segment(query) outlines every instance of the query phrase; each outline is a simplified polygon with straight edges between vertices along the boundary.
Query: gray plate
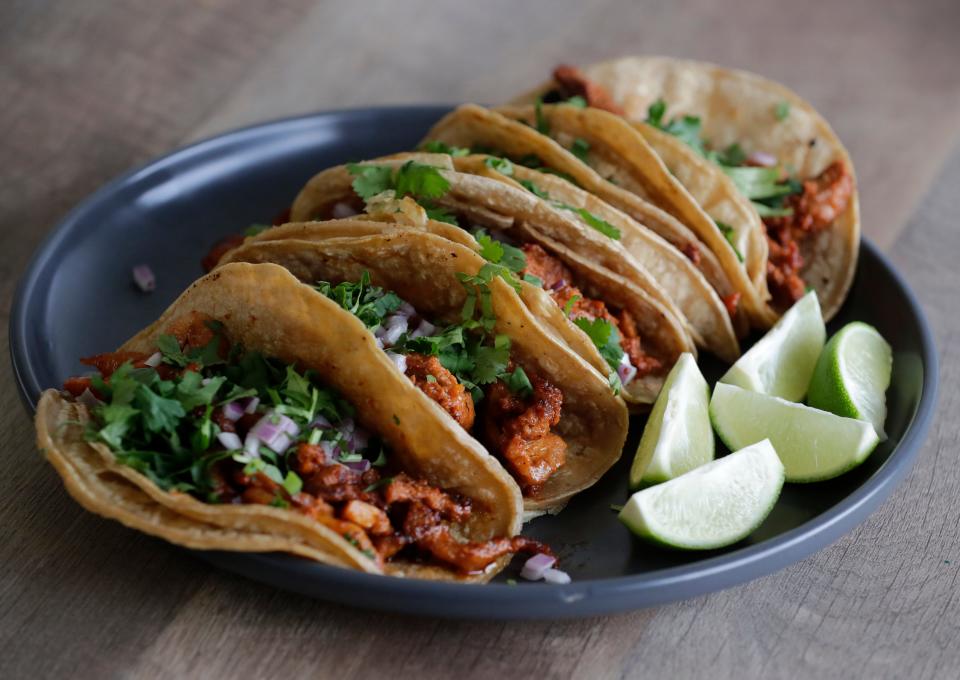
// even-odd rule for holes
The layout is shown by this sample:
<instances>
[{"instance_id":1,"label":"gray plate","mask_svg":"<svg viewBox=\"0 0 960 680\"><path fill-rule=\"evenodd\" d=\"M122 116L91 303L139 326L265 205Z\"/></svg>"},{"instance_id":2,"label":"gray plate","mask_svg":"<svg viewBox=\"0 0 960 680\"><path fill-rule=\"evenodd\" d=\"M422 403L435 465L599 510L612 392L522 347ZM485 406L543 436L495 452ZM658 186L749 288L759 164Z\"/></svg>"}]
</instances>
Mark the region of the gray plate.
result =
<instances>
[{"instance_id":1,"label":"gray plate","mask_svg":"<svg viewBox=\"0 0 960 680\"><path fill-rule=\"evenodd\" d=\"M822 548L863 520L904 476L923 441L934 406L937 382L937 361L931 333L915 296L889 263L870 243L864 243L853 290L830 331L852 319L875 325L893 346L895 358L887 427L890 436L861 467L833 481L810 485L787 485L770 517L749 539L726 550L695 553L672 552L640 544L621 526L608 506L625 502L628 464L644 421L634 418L624 459L594 487L576 497L560 515L534 520L524 532L554 546L575 582L565 586L504 582L516 574L516 564L487 587L385 578L319 565L280 554L197 553L220 567L304 595L367 607L450 617L499 618L536 618L591 615L653 605L717 590L775 571ZM11 356L21 392L31 410L41 391L85 370L77 358L113 348L153 320L201 271L198 260L215 240L255 222L267 222L287 205L312 173L330 165L413 148L431 124L450 108L423 106L340 111L278 121L222 135L173 153L114 181L78 206L43 243L20 284L10 324ZM131 266L149 262L158 276L158 289L151 295L140 294L130 283ZM707 378L718 378L723 367L708 360L702 362Z\"/></svg>"}]
</instances>

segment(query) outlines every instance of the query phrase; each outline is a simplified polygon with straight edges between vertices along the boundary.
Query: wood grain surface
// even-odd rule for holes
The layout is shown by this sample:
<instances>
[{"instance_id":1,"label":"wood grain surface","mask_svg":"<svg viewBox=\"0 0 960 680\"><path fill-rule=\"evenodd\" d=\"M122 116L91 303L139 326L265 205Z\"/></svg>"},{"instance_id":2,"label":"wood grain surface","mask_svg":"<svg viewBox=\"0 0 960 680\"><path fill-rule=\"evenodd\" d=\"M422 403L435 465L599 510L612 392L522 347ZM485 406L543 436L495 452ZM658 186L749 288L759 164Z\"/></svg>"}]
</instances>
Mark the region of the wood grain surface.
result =
<instances>
[{"instance_id":1,"label":"wood grain surface","mask_svg":"<svg viewBox=\"0 0 960 680\"><path fill-rule=\"evenodd\" d=\"M957 302L960 204L960 67L960 6L954 0L902 3L895 0L843 2L631 2L627 0L443 3L420 0L295 0L49 1L0 2L0 313L6 322L16 281L42 237L70 207L112 176L188 140L261 119L318 109L402 102L498 102L538 81L560 60L581 63L628 53L660 53L706 59L757 71L793 86L823 111L852 151L860 179L865 233L886 248L918 292L935 327L942 363L939 413L914 470L889 501L865 523L829 548L770 577L694 600L617 616L566 622L452 622L379 614L302 599L210 569L187 553L79 511L34 448L31 421L20 403L7 361L0 363L0 566L0 678L338 677L499 678L796 677L957 678L960 666L960 502L960 421L960 321Z\"/></svg>"}]
</instances>

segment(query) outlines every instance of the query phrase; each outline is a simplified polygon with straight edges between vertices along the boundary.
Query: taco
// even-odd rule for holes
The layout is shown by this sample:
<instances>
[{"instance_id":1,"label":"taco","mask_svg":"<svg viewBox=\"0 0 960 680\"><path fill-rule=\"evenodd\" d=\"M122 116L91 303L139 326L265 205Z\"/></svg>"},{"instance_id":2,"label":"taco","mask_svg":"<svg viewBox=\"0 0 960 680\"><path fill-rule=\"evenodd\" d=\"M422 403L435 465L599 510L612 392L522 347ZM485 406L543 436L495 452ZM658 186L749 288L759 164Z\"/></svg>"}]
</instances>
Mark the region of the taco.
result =
<instances>
[{"instance_id":1,"label":"taco","mask_svg":"<svg viewBox=\"0 0 960 680\"><path fill-rule=\"evenodd\" d=\"M812 106L788 88L751 73L721 68L712 64L656 57L633 57L595 65L580 72L567 66L556 69L553 82L537 90L548 99L578 97L581 102L622 114L629 119L677 177L744 254L744 264L761 297L769 296L771 316L775 318L812 287L817 290L827 320L837 312L848 292L856 266L859 244L859 209L854 168L848 153L829 125Z\"/></svg>"},{"instance_id":2,"label":"taco","mask_svg":"<svg viewBox=\"0 0 960 680\"><path fill-rule=\"evenodd\" d=\"M527 513L559 510L571 496L595 483L619 458L628 430L625 403L609 390L606 377L598 373L540 325L511 288L517 282L468 248L426 232L395 229L378 235L322 238L324 223L304 224L299 238L253 239L226 255L225 262L275 263L284 266L301 281L309 282L365 325L368 342L381 348L394 364L397 375L406 376L455 422L499 459L521 487ZM342 219L335 227L349 228Z\"/></svg>"},{"instance_id":3,"label":"taco","mask_svg":"<svg viewBox=\"0 0 960 680\"><path fill-rule=\"evenodd\" d=\"M365 199L376 205L382 200L395 201L398 194L415 198L427 208L427 216L472 230L475 250L488 260L545 291L590 341L571 346L597 368L605 364L615 390L622 386L624 398L631 405L650 405L656 397L666 373L683 351L696 351L685 322L675 306L657 300L646 287L657 284L619 245L594 230L584 228L565 210L558 209L530 192L488 178L454 171L447 155L410 154L405 158L382 159L328 169L313 177L296 198L290 215L293 220L327 219L339 211L362 208ZM594 344L593 352L583 352L589 344Z\"/></svg>"},{"instance_id":4,"label":"taco","mask_svg":"<svg viewBox=\"0 0 960 680\"><path fill-rule=\"evenodd\" d=\"M614 117L565 106L532 106L490 110L471 104L459 107L439 121L426 135L424 146L429 149L443 145L496 155L545 173L558 175L626 214L636 222L657 234L688 258L712 287L724 305L738 334L745 335L753 318L762 308L749 282L733 280L715 253L689 225L637 193L637 177L649 174L659 174L662 169L651 170L638 163L613 163L635 147L646 149L648 158L655 158L641 138L630 126ZM616 166L618 175L609 179L585 162L599 157L600 144L566 134L560 121L572 117L591 118L591 124L609 137L603 156L604 162L599 169L607 172ZM567 147L549 136L551 132L559 136ZM611 124L622 128L609 130ZM620 148L625 144L631 149Z\"/></svg>"},{"instance_id":5,"label":"taco","mask_svg":"<svg viewBox=\"0 0 960 680\"><path fill-rule=\"evenodd\" d=\"M195 548L285 552L368 572L450 579L488 580L516 551L541 552L549 549L516 535L521 525L522 503L519 489L501 465L402 373L376 345L362 322L335 302L274 264L229 264L197 281L154 323L113 352L83 359L99 373L67 380L63 392L48 390L41 398L36 417L38 445L63 478L69 492L87 509L173 542Z\"/></svg>"}]
</instances>

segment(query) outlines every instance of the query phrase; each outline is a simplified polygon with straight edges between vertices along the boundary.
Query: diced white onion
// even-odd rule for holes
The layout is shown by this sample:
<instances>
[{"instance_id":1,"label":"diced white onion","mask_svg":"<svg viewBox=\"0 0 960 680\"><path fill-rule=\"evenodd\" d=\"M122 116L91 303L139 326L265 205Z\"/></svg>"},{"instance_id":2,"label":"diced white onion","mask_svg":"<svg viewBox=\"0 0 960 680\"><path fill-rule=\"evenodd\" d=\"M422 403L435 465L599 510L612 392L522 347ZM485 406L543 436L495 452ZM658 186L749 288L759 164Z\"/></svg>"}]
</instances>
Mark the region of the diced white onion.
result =
<instances>
[{"instance_id":1,"label":"diced white onion","mask_svg":"<svg viewBox=\"0 0 960 680\"><path fill-rule=\"evenodd\" d=\"M148 358L144 362L145 365L150 367L155 368L161 364L162 360L162 354L158 351L153 354Z\"/></svg>"},{"instance_id":2,"label":"diced white onion","mask_svg":"<svg viewBox=\"0 0 960 680\"><path fill-rule=\"evenodd\" d=\"M635 377L637 373L637 369L630 363L630 359L628 354L624 352L617 370L618 377L620 378L621 384L625 386L631 382Z\"/></svg>"},{"instance_id":3,"label":"diced white onion","mask_svg":"<svg viewBox=\"0 0 960 680\"><path fill-rule=\"evenodd\" d=\"M553 584L569 584L571 581L571 577L564 571L552 568L547 568L543 573L543 578L545 582Z\"/></svg>"},{"instance_id":4,"label":"diced white onion","mask_svg":"<svg viewBox=\"0 0 960 680\"><path fill-rule=\"evenodd\" d=\"M87 387L77 399L78 402L91 410L97 406L98 406L104 403L95 396L91 390Z\"/></svg>"},{"instance_id":5,"label":"diced white onion","mask_svg":"<svg viewBox=\"0 0 960 680\"><path fill-rule=\"evenodd\" d=\"M146 263L132 267L132 275L135 285L143 292L150 292L156 289L156 281L155 276L151 268Z\"/></svg>"},{"instance_id":6,"label":"diced white onion","mask_svg":"<svg viewBox=\"0 0 960 680\"><path fill-rule=\"evenodd\" d=\"M387 356L394 364L401 373L405 373L407 365L407 359L406 355L396 353L387 351L386 354Z\"/></svg>"},{"instance_id":7,"label":"diced white onion","mask_svg":"<svg viewBox=\"0 0 960 680\"><path fill-rule=\"evenodd\" d=\"M260 401L259 397L254 396L245 401L244 413L249 414L255 413Z\"/></svg>"},{"instance_id":8,"label":"diced white onion","mask_svg":"<svg viewBox=\"0 0 960 680\"><path fill-rule=\"evenodd\" d=\"M433 335L436 331L436 326L424 320L422 320L419 325L411 334L411 338L415 338L427 336L428 337Z\"/></svg>"},{"instance_id":9,"label":"diced white onion","mask_svg":"<svg viewBox=\"0 0 960 680\"><path fill-rule=\"evenodd\" d=\"M539 580L544 577L544 572L556 563L556 558L543 553L538 553L527 560L524 565L521 571L520 576L525 579L533 581Z\"/></svg>"},{"instance_id":10,"label":"diced white onion","mask_svg":"<svg viewBox=\"0 0 960 680\"><path fill-rule=\"evenodd\" d=\"M243 444L237 434L232 432L221 432L216 436L221 445L227 450L239 450L243 448Z\"/></svg>"},{"instance_id":11,"label":"diced white onion","mask_svg":"<svg viewBox=\"0 0 960 680\"><path fill-rule=\"evenodd\" d=\"M331 422L327 418L322 415L318 414L314 418L311 424L314 427L323 429L324 428L331 428L332 426Z\"/></svg>"},{"instance_id":12,"label":"diced white onion","mask_svg":"<svg viewBox=\"0 0 960 680\"><path fill-rule=\"evenodd\" d=\"M416 315L416 310L409 302L403 301L398 309L398 313L408 318Z\"/></svg>"},{"instance_id":13,"label":"diced white onion","mask_svg":"<svg viewBox=\"0 0 960 680\"><path fill-rule=\"evenodd\" d=\"M226 403L223 408L223 416L230 421L236 421L244 415L244 410L242 406L238 401Z\"/></svg>"},{"instance_id":14,"label":"diced white onion","mask_svg":"<svg viewBox=\"0 0 960 680\"><path fill-rule=\"evenodd\" d=\"M332 209L332 217L335 219L342 219L354 216L358 214L356 210L347 202L337 202Z\"/></svg>"},{"instance_id":15,"label":"diced white onion","mask_svg":"<svg viewBox=\"0 0 960 680\"><path fill-rule=\"evenodd\" d=\"M773 167L777 165L777 160L775 156L766 152L760 151L754 151L749 154L746 159L747 163L750 165L762 167Z\"/></svg>"},{"instance_id":16,"label":"diced white onion","mask_svg":"<svg viewBox=\"0 0 960 680\"><path fill-rule=\"evenodd\" d=\"M251 457L260 457L259 451L260 441L255 435L248 433L244 442L244 452Z\"/></svg>"}]
</instances>

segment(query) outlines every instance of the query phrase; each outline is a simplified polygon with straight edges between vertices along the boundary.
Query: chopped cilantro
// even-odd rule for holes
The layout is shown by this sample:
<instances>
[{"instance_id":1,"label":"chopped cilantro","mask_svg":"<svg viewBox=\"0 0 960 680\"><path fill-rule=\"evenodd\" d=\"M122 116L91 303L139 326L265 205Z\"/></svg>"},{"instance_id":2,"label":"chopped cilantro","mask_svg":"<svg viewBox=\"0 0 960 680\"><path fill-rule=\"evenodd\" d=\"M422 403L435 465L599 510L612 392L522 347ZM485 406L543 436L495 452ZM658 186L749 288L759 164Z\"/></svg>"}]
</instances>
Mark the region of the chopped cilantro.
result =
<instances>
[{"instance_id":1,"label":"chopped cilantro","mask_svg":"<svg viewBox=\"0 0 960 680\"><path fill-rule=\"evenodd\" d=\"M599 351L602 357L613 370L617 369L624 353L620 345L620 338L618 330L611 322L601 318L594 319L578 318L573 321L579 328L585 332Z\"/></svg>"},{"instance_id":2,"label":"chopped cilantro","mask_svg":"<svg viewBox=\"0 0 960 680\"><path fill-rule=\"evenodd\" d=\"M580 295L575 294L570 297L566 302L563 308L564 314L566 316L569 318L577 301L581 299Z\"/></svg>"},{"instance_id":3,"label":"chopped cilantro","mask_svg":"<svg viewBox=\"0 0 960 680\"><path fill-rule=\"evenodd\" d=\"M790 103L786 101L781 101L776 105L775 112L775 116L778 121L783 121L789 116L791 109Z\"/></svg>"},{"instance_id":4,"label":"chopped cilantro","mask_svg":"<svg viewBox=\"0 0 960 680\"><path fill-rule=\"evenodd\" d=\"M250 225L244 230L243 235L246 237L250 237L255 236L270 228L270 225L255 223Z\"/></svg>"},{"instance_id":5,"label":"chopped cilantro","mask_svg":"<svg viewBox=\"0 0 960 680\"><path fill-rule=\"evenodd\" d=\"M590 144L587 140L578 137L573 140L570 150L575 156L583 162L587 164L587 159L590 148Z\"/></svg>"},{"instance_id":6,"label":"chopped cilantro","mask_svg":"<svg viewBox=\"0 0 960 680\"><path fill-rule=\"evenodd\" d=\"M549 121L544 114L542 108L542 100L538 98L535 104L535 127L538 132L544 135L549 135L550 129Z\"/></svg>"},{"instance_id":7,"label":"chopped cilantro","mask_svg":"<svg viewBox=\"0 0 960 680\"><path fill-rule=\"evenodd\" d=\"M585 98L579 95L576 95L560 103L582 109L587 107L587 102Z\"/></svg>"},{"instance_id":8,"label":"chopped cilantro","mask_svg":"<svg viewBox=\"0 0 960 680\"><path fill-rule=\"evenodd\" d=\"M369 485L363 489L364 493L370 493L386 486L393 482L393 477L385 477Z\"/></svg>"},{"instance_id":9,"label":"chopped cilantro","mask_svg":"<svg viewBox=\"0 0 960 680\"><path fill-rule=\"evenodd\" d=\"M723 171L729 176L742 194L752 200L763 200L792 193L790 184L780 182L781 173L778 167L724 167Z\"/></svg>"},{"instance_id":10,"label":"chopped cilantro","mask_svg":"<svg viewBox=\"0 0 960 680\"><path fill-rule=\"evenodd\" d=\"M555 202L555 207L567 210L576 213L587 225L608 237L618 241L621 237L621 231L613 225L592 213L584 208L577 208L563 203Z\"/></svg>"},{"instance_id":11,"label":"chopped cilantro","mask_svg":"<svg viewBox=\"0 0 960 680\"><path fill-rule=\"evenodd\" d=\"M744 262L744 257L735 244L735 230L729 225L718 220L714 221L734 251L738 259L741 263Z\"/></svg>"},{"instance_id":12,"label":"chopped cilantro","mask_svg":"<svg viewBox=\"0 0 960 680\"><path fill-rule=\"evenodd\" d=\"M549 195L547 192L540 189L531 181L527 179L520 179L519 182L523 187L535 195L542 199L549 199Z\"/></svg>"},{"instance_id":13,"label":"chopped cilantro","mask_svg":"<svg viewBox=\"0 0 960 680\"><path fill-rule=\"evenodd\" d=\"M537 287L542 288L543 286L543 281L538 277L531 274L524 274L522 278L525 282L529 283Z\"/></svg>"},{"instance_id":14,"label":"chopped cilantro","mask_svg":"<svg viewBox=\"0 0 960 680\"><path fill-rule=\"evenodd\" d=\"M288 494L292 496L300 492L302 488L302 480L294 471L290 470L283 479L282 486Z\"/></svg>"},{"instance_id":15,"label":"chopped cilantro","mask_svg":"<svg viewBox=\"0 0 960 680\"><path fill-rule=\"evenodd\" d=\"M387 190L394 190L397 197L412 196L417 199L434 199L442 197L449 189L449 181L441 174L441 169L411 160L396 169L386 165L366 164L352 164L347 166L349 172L356 177L352 185L357 195L366 200Z\"/></svg>"},{"instance_id":16,"label":"chopped cilantro","mask_svg":"<svg viewBox=\"0 0 960 680\"><path fill-rule=\"evenodd\" d=\"M403 303L402 299L394 293L385 291L381 287L371 286L369 272L364 271L358 282L345 281L334 286L330 283L321 281L314 286L316 290L332 300L361 320L369 328L374 329L378 327L386 316L398 310Z\"/></svg>"},{"instance_id":17,"label":"chopped cilantro","mask_svg":"<svg viewBox=\"0 0 960 680\"><path fill-rule=\"evenodd\" d=\"M493 157L487 157L484 161L486 166L500 173L511 177L513 173L513 165L511 161L505 158Z\"/></svg>"},{"instance_id":18,"label":"chopped cilantro","mask_svg":"<svg viewBox=\"0 0 960 680\"><path fill-rule=\"evenodd\" d=\"M470 154L470 149L462 147L451 146L439 140L431 140L426 142L421 146L422 150L431 153L435 153L446 154L455 157L465 156Z\"/></svg>"},{"instance_id":19,"label":"chopped cilantro","mask_svg":"<svg viewBox=\"0 0 960 680\"><path fill-rule=\"evenodd\" d=\"M357 195L367 200L394 187L393 176L393 169L387 166L350 164L348 168L349 173L355 176L352 186Z\"/></svg>"},{"instance_id":20,"label":"chopped cilantro","mask_svg":"<svg viewBox=\"0 0 960 680\"><path fill-rule=\"evenodd\" d=\"M612 511L619 512L625 507L621 504L610 504L610 506L609 506Z\"/></svg>"},{"instance_id":21,"label":"chopped cilantro","mask_svg":"<svg viewBox=\"0 0 960 680\"><path fill-rule=\"evenodd\" d=\"M522 271L526 266L526 257L521 249L493 238L481 229L473 234L480 246L480 253L483 258L494 265L498 265L506 270L506 274L499 272L513 287L518 288L518 283L514 275Z\"/></svg>"},{"instance_id":22,"label":"chopped cilantro","mask_svg":"<svg viewBox=\"0 0 960 680\"><path fill-rule=\"evenodd\" d=\"M747 158L747 154L738 143L733 143L721 152L715 152L712 160L720 165L731 166L738 166L743 165Z\"/></svg>"},{"instance_id":23,"label":"chopped cilantro","mask_svg":"<svg viewBox=\"0 0 960 680\"><path fill-rule=\"evenodd\" d=\"M528 377L522 367L518 366L509 375L507 381L507 386L510 391L523 397L527 397L531 395L533 391L532 385Z\"/></svg>"},{"instance_id":24,"label":"chopped cilantro","mask_svg":"<svg viewBox=\"0 0 960 680\"><path fill-rule=\"evenodd\" d=\"M430 374L426 375L426 381L429 383L436 383L437 381L436 377Z\"/></svg>"}]
</instances>

